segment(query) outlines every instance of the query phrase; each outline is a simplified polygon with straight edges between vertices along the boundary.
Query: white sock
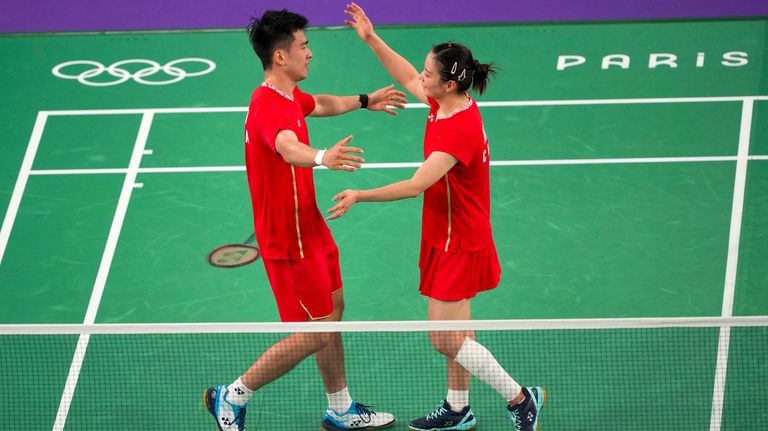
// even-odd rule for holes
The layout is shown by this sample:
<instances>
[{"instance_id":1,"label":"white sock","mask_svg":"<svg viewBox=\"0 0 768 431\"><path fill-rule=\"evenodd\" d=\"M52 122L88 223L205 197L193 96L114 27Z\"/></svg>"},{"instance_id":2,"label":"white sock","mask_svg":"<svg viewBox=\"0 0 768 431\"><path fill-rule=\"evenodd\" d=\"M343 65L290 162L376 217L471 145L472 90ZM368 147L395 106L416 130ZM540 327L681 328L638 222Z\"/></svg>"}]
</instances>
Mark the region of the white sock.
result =
<instances>
[{"instance_id":1,"label":"white sock","mask_svg":"<svg viewBox=\"0 0 768 431\"><path fill-rule=\"evenodd\" d=\"M344 387L343 389L335 393L327 393L328 402L329 408L330 408L340 414L346 413L351 406L353 401L348 390L348 387Z\"/></svg>"},{"instance_id":2,"label":"white sock","mask_svg":"<svg viewBox=\"0 0 768 431\"><path fill-rule=\"evenodd\" d=\"M452 410L456 412L459 412L465 407L469 404L469 390L453 390L449 388L446 399Z\"/></svg>"},{"instance_id":3,"label":"white sock","mask_svg":"<svg viewBox=\"0 0 768 431\"><path fill-rule=\"evenodd\" d=\"M227 387L228 392L225 399L232 404L241 406L246 404L254 392L247 387L242 381L240 377L238 379Z\"/></svg>"},{"instance_id":4,"label":"white sock","mask_svg":"<svg viewBox=\"0 0 768 431\"><path fill-rule=\"evenodd\" d=\"M457 362L474 376L478 378L493 388L504 397L507 402L511 401L519 395L522 389L520 385L504 370L489 351L485 347L468 337L467 337L455 358L456 363Z\"/></svg>"}]
</instances>

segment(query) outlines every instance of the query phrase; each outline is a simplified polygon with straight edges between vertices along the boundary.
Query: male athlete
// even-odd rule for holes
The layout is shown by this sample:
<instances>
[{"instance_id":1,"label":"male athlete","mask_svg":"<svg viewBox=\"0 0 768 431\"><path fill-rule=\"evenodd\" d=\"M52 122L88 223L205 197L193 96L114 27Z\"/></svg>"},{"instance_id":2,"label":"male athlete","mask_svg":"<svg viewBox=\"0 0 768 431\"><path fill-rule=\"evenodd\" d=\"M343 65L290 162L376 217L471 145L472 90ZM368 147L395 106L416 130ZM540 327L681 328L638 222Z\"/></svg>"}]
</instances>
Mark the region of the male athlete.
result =
<instances>
[{"instance_id":1,"label":"male athlete","mask_svg":"<svg viewBox=\"0 0 768 431\"><path fill-rule=\"evenodd\" d=\"M250 42L264 67L264 81L253 93L245 126L245 148L247 175L253 207L255 231L263 260L282 322L341 320L344 306L338 249L316 203L312 167L321 165L334 170L353 171L360 166L362 149L347 146L353 137L348 136L326 150L311 149L305 119L307 115L322 117L337 115L361 108L395 114L391 107L404 108L405 94L388 86L367 95L352 96L312 95L302 92L296 83L307 78L311 55L304 29L309 21L303 16L283 10L265 12L261 18L253 18L248 28ZM328 403L321 429L332 431L353 429L364 430L387 428L394 424L393 414L374 411L351 398L346 382L342 343L340 333L295 333L271 345L235 383L207 389L204 393L204 402L220 430L244 430L246 404L255 391L288 372L308 356L314 355L327 392Z\"/></svg>"}]
</instances>

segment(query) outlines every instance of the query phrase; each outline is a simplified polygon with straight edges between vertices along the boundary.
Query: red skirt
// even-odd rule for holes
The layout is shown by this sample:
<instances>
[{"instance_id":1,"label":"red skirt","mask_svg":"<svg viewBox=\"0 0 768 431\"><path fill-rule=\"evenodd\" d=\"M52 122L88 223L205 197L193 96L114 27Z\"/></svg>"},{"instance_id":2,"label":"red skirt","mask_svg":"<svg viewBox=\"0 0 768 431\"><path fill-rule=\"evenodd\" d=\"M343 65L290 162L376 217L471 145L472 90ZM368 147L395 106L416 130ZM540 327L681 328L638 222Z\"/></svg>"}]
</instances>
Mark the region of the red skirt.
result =
<instances>
[{"instance_id":1,"label":"red skirt","mask_svg":"<svg viewBox=\"0 0 768 431\"><path fill-rule=\"evenodd\" d=\"M498 286L501 274L501 269L496 249L493 243L488 247L477 251L462 253L449 253L422 240L419 263L420 273L420 293L425 296L444 301L455 301L472 298L479 292L492 289Z\"/></svg>"}]
</instances>

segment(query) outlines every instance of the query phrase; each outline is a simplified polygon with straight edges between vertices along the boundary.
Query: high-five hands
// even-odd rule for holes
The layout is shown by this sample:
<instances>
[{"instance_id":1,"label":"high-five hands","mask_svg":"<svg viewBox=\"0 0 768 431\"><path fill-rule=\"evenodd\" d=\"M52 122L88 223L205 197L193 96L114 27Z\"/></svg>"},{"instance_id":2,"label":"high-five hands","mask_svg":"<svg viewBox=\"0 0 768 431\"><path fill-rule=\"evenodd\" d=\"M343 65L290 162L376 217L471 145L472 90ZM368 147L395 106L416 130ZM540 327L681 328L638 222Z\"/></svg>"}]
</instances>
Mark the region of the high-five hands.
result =
<instances>
[{"instance_id":1,"label":"high-five hands","mask_svg":"<svg viewBox=\"0 0 768 431\"><path fill-rule=\"evenodd\" d=\"M344 13L350 17L350 19L345 21L345 24L354 29L362 40L366 41L374 36L373 24L360 6L353 2L347 4Z\"/></svg>"},{"instance_id":2,"label":"high-five hands","mask_svg":"<svg viewBox=\"0 0 768 431\"><path fill-rule=\"evenodd\" d=\"M352 172L361 167L361 163L364 162L364 158L354 155L356 153L363 153L362 149L354 147L348 147L347 144L354 138L351 135L338 142L332 147L326 150L322 159L322 165L332 170L342 170Z\"/></svg>"},{"instance_id":3,"label":"high-five hands","mask_svg":"<svg viewBox=\"0 0 768 431\"><path fill-rule=\"evenodd\" d=\"M328 216L328 220L333 220L342 216L351 209L351 207L358 201L359 191L347 189L333 197L333 201L337 202L334 206L327 210Z\"/></svg>"},{"instance_id":4,"label":"high-five hands","mask_svg":"<svg viewBox=\"0 0 768 431\"><path fill-rule=\"evenodd\" d=\"M407 101L405 93L394 89L394 85L389 85L389 86L379 89L370 94L367 109L374 111L383 111L391 115L395 115L398 113L390 108L404 109Z\"/></svg>"}]
</instances>

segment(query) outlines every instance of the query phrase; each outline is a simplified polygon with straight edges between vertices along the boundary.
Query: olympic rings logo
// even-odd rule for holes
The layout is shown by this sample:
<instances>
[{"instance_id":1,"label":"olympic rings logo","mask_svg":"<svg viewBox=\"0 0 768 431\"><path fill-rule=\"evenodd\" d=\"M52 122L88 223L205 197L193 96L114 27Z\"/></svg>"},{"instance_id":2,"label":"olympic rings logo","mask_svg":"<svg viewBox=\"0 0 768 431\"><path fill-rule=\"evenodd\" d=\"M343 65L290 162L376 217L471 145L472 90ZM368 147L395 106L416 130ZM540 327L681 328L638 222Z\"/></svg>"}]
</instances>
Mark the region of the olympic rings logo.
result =
<instances>
[{"instance_id":1,"label":"olympic rings logo","mask_svg":"<svg viewBox=\"0 0 768 431\"><path fill-rule=\"evenodd\" d=\"M53 75L60 78L76 80L84 85L99 87L119 85L130 79L140 84L156 86L172 84L180 81L187 77L193 77L207 74L215 70L216 65L213 61L203 58L183 58L171 61L162 66L156 61L144 59L131 59L119 61L107 66L99 62L90 60L77 60L69 61L56 65L52 70ZM183 63L201 63L206 67L202 70L187 72L184 68L177 66ZM63 74L62 69L75 67L77 66L90 66L90 68L76 74ZM144 79L161 71L171 79L157 80ZM109 81L95 80L91 79L105 73L117 79ZM123 66L136 64L147 66L133 72L126 70Z\"/></svg>"}]
</instances>

